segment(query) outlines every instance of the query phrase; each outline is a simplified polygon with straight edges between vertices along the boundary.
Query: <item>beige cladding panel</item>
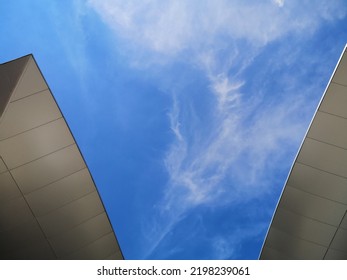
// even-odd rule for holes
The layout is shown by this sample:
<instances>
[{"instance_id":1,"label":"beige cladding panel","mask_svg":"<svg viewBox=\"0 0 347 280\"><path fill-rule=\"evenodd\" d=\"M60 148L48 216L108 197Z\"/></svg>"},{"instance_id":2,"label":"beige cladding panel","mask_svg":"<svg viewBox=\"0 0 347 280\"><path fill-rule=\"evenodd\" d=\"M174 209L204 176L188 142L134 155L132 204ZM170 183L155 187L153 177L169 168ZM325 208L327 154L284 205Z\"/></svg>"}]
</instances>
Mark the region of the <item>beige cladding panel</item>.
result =
<instances>
[{"instance_id":1,"label":"beige cladding panel","mask_svg":"<svg viewBox=\"0 0 347 280\"><path fill-rule=\"evenodd\" d=\"M331 249L329 249L324 259L329 260L346 260L347 258L347 253L342 251Z\"/></svg>"},{"instance_id":2,"label":"beige cladding panel","mask_svg":"<svg viewBox=\"0 0 347 280\"><path fill-rule=\"evenodd\" d=\"M27 201L35 215L41 216L47 213L63 206L96 190L91 178L88 170L85 168L81 170L63 178L55 182L44 187L29 193L25 196Z\"/></svg>"},{"instance_id":3,"label":"beige cladding panel","mask_svg":"<svg viewBox=\"0 0 347 280\"><path fill-rule=\"evenodd\" d=\"M9 100L11 93L10 83L6 73L6 68L1 65L0 66L0 117L3 113L3 112L5 109Z\"/></svg>"},{"instance_id":4,"label":"beige cladding panel","mask_svg":"<svg viewBox=\"0 0 347 280\"><path fill-rule=\"evenodd\" d=\"M20 80L23 75L23 73L27 67L28 64L31 59L28 55L23 57L19 58L11 62L7 63L1 65L0 68L4 69L3 73L8 81L9 86L11 90L12 91L14 91L17 86L18 88L18 84ZM11 97L12 97L14 93L12 92L11 93Z\"/></svg>"},{"instance_id":5,"label":"beige cladding panel","mask_svg":"<svg viewBox=\"0 0 347 280\"><path fill-rule=\"evenodd\" d=\"M74 143L74 141L63 119L62 118L43 125L5 140L0 141L0 153L7 164L8 168L11 169L34 160L38 158L56 151Z\"/></svg>"},{"instance_id":6,"label":"beige cladding panel","mask_svg":"<svg viewBox=\"0 0 347 280\"><path fill-rule=\"evenodd\" d=\"M344 217L341 222L340 227L341 228L347 230L347 211Z\"/></svg>"},{"instance_id":7,"label":"beige cladding panel","mask_svg":"<svg viewBox=\"0 0 347 280\"><path fill-rule=\"evenodd\" d=\"M108 219L105 213L102 213L71 229L56 237L51 238L50 242L58 256L58 257L63 258L76 251L81 249L86 246L98 239L103 237L103 236L112 232L112 229L108 221Z\"/></svg>"},{"instance_id":8,"label":"beige cladding panel","mask_svg":"<svg viewBox=\"0 0 347 280\"><path fill-rule=\"evenodd\" d=\"M26 246L21 247L20 249L9 252L6 259L13 259L18 260L16 259L33 260L45 260L56 259L56 256L49 243L47 239L31 243L27 243Z\"/></svg>"},{"instance_id":9,"label":"beige cladding panel","mask_svg":"<svg viewBox=\"0 0 347 280\"><path fill-rule=\"evenodd\" d=\"M282 231L304 240L310 241L314 243L322 245L328 247L336 231L336 227L314 220L284 209L279 208L277 212L276 216L273 222L273 226L278 229ZM284 224L283 221L287 221Z\"/></svg>"},{"instance_id":10,"label":"beige cladding panel","mask_svg":"<svg viewBox=\"0 0 347 280\"><path fill-rule=\"evenodd\" d=\"M65 148L14 169L11 172L19 187L24 194L38 189L72 174L86 167L85 164L75 144Z\"/></svg>"},{"instance_id":11,"label":"beige cladding panel","mask_svg":"<svg viewBox=\"0 0 347 280\"><path fill-rule=\"evenodd\" d=\"M315 195L319 197L326 198L333 201L342 203L347 204L347 179L327 172L322 171L306 165L296 162L293 168L290 176L288 180L287 185L292 186L298 189Z\"/></svg>"},{"instance_id":12,"label":"beige cladding panel","mask_svg":"<svg viewBox=\"0 0 347 280\"><path fill-rule=\"evenodd\" d=\"M11 200L5 203L0 206L0 232L10 230L15 227L19 226L20 224L24 223L33 216L31 211L24 198L24 197L20 196L20 197Z\"/></svg>"},{"instance_id":13,"label":"beige cladding panel","mask_svg":"<svg viewBox=\"0 0 347 280\"><path fill-rule=\"evenodd\" d=\"M54 237L63 233L64 231L69 230L98 215L104 212L104 209L96 192L93 192L58 209L43 216L37 217L37 218L45 233L47 237Z\"/></svg>"},{"instance_id":14,"label":"beige cladding panel","mask_svg":"<svg viewBox=\"0 0 347 280\"><path fill-rule=\"evenodd\" d=\"M0 174L8 170L7 169L7 168L4 162L0 156Z\"/></svg>"},{"instance_id":15,"label":"beige cladding panel","mask_svg":"<svg viewBox=\"0 0 347 280\"><path fill-rule=\"evenodd\" d=\"M103 259L107 258L111 255L115 255L119 257L120 260L122 257L120 251L116 249L118 246L114 234L110 233L106 235L105 235L92 243L91 243L75 253L72 254L67 257L67 259Z\"/></svg>"},{"instance_id":16,"label":"beige cladding panel","mask_svg":"<svg viewBox=\"0 0 347 280\"><path fill-rule=\"evenodd\" d=\"M272 226L268 234L268 239L265 245L273 249L278 251L278 252L287 256L287 259L315 259L317 258L322 259L327 249L326 247L295 237L292 235L279 230Z\"/></svg>"},{"instance_id":17,"label":"beige cladding panel","mask_svg":"<svg viewBox=\"0 0 347 280\"><path fill-rule=\"evenodd\" d=\"M15 88L18 84L18 82L22 74L26 67L29 57L23 57L9 63L0 64L0 116L1 116L8 103Z\"/></svg>"},{"instance_id":18,"label":"beige cladding panel","mask_svg":"<svg viewBox=\"0 0 347 280\"><path fill-rule=\"evenodd\" d=\"M12 228L6 231L0 232L0 236L1 250L3 252L9 252L21 249L21 248L25 247L29 244L45 240L45 237L37 221L34 217L29 218L31 219L27 219L22 223L18 224L18 226Z\"/></svg>"},{"instance_id":19,"label":"beige cladding panel","mask_svg":"<svg viewBox=\"0 0 347 280\"><path fill-rule=\"evenodd\" d=\"M123 259L123 257L121 252L119 249L115 251L115 252L108 256L103 258L99 258L101 259L112 260L119 260ZM116 239L114 242L117 244Z\"/></svg>"},{"instance_id":20,"label":"beige cladding panel","mask_svg":"<svg viewBox=\"0 0 347 280\"><path fill-rule=\"evenodd\" d=\"M11 172L5 172L0 174L0 204L3 205L8 201L17 198L21 196L21 194L19 190L10 173Z\"/></svg>"},{"instance_id":21,"label":"beige cladding panel","mask_svg":"<svg viewBox=\"0 0 347 280\"><path fill-rule=\"evenodd\" d=\"M319 110L325 112L338 116L345 118L347 118L347 86L343 86L338 84L331 83L329 86L320 106Z\"/></svg>"},{"instance_id":22,"label":"beige cladding panel","mask_svg":"<svg viewBox=\"0 0 347 280\"><path fill-rule=\"evenodd\" d=\"M347 230L340 228L339 228L336 233L332 241L330 248L341 251L345 252L347 255Z\"/></svg>"},{"instance_id":23,"label":"beige cladding panel","mask_svg":"<svg viewBox=\"0 0 347 280\"><path fill-rule=\"evenodd\" d=\"M11 98L11 102L28 96L44 90L49 89L48 88L35 62L32 58L30 58L27 64L27 66L22 75L16 88L14 93Z\"/></svg>"},{"instance_id":24,"label":"beige cladding panel","mask_svg":"<svg viewBox=\"0 0 347 280\"><path fill-rule=\"evenodd\" d=\"M11 137L52 121L61 118L61 114L49 90L47 90L42 92L32 95L14 102L11 102L8 106L0 124L0 140L2 140Z\"/></svg>"},{"instance_id":25,"label":"beige cladding panel","mask_svg":"<svg viewBox=\"0 0 347 280\"><path fill-rule=\"evenodd\" d=\"M262 252L262 259L271 260L286 260L290 258L285 252L281 252L275 249L264 246Z\"/></svg>"},{"instance_id":26,"label":"beige cladding panel","mask_svg":"<svg viewBox=\"0 0 347 280\"><path fill-rule=\"evenodd\" d=\"M330 200L315 196L292 187L287 185L282 198L280 206L291 211L304 216L332 226L338 226L346 210L346 206L339 203L334 202Z\"/></svg>"},{"instance_id":27,"label":"beige cladding panel","mask_svg":"<svg viewBox=\"0 0 347 280\"><path fill-rule=\"evenodd\" d=\"M347 70L347 56L346 51L345 51L337 67L337 69L333 77L332 82L346 86L347 86L347 74L346 76Z\"/></svg>"},{"instance_id":28,"label":"beige cladding panel","mask_svg":"<svg viewBox=\"0 0 347 280\"><path fill-rule=\"evenodd\" d=\"M309 138L306 138L296 161L307 165L342 177L347 178L347 150Z\"/></svg>"},{"instance_id":29,"label":"beige cladding panel","mask_svg":"<svg viewBox=\"0 0 347 280\"><path fill-rule=\"evenodd\" d=\"M309 131L307 137L326 143L337 146L342 148L347 149L347 119L326 113L318 111L316 115Z\"/></svg>"}]
</instances>

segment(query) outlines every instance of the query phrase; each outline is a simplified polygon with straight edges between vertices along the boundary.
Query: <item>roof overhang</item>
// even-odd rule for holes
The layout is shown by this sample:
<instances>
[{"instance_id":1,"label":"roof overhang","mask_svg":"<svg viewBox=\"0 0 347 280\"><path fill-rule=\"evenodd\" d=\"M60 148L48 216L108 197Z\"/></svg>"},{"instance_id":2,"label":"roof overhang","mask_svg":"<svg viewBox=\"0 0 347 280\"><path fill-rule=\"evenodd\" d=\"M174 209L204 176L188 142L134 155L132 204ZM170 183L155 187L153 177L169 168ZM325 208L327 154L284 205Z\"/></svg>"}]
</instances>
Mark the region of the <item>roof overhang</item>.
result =
<instances>
[{"instance_id":1,"label":"roof overhang","mask_svg":"<svg viewBox=\"0 0 347 280\"><path fill-rule=\"evenodd\" d=\"M347 259L347 122L347 57L346 46L330 80L295 160L287 180L262 249L260 259Z\"/></svg>"},{"instance_id":2,"label":"roof overhang","mask_svg":"<svg viewBox=\"0 0 347 280\"><path fill-rule=\"evenodd\" d=\"M29 55L0 65L0 245L0 259L122 259L123 257L109 219L87 166L59 108L32 55Z\"/></svg>"}]
</instances>

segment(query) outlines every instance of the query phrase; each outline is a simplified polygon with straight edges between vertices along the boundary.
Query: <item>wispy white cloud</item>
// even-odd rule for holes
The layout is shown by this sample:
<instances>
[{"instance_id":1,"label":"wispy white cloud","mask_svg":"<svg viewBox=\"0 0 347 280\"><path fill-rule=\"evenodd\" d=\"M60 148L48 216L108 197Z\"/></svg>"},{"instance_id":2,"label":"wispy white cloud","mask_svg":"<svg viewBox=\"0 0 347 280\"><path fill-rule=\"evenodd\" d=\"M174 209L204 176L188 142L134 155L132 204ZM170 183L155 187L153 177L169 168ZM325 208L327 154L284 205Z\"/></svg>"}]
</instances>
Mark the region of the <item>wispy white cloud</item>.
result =
<instances>
[{"instance_id":1,"label":"wispy white cloud","mask_svg":"<svg viewBox=\"0 0 347 280\"><path fill-rule=\"evenodd\" d=\"M218 235L212 238L212 242L213 256L214 259L233 259L238 258L238 254L242 249L244 239L257 239L261 233L263 228L267 226L266 223L261 222L257 221L253 223L242 227L238 226L230 233L226 235Z\"/></svg>"},{"instance_id":2,"label":"wispy white cloud","mask_svg":"<svg viewBox=\"0 0 347 280\"><path fill-rule=\"evenodd\" d=\"M64 51L64 55L67 59L69 64L74 68L78 78L80 78L82 88L85 84L88 76L88 72L91 68L86 51L86 39L87 35L82 23L82 20L86 10L85 5L79 0L71 1L71 7L68 12L65 11L66 7L62 6L58 3L53 3L47 7L50 16L49 20L52 21L54 29L53 30L57 35L59 39L58 41ZM69 27L71 31L67 33L66 30ZM60 16L64 13L64 17Z\"/></svg>"},{"instance_id":3,"label":"wispy white cloud","mask_svg":"<svg viewBox=\"0 0 347 280\"><path fill-rule=\"evenodd\" d=\"M274 3L280 7L283 7L285 2L284 0L273 0Z\"/></svg>"},{"instance_id":4,"label":"wispy white cloud","mask_svg":"<svg viewBox=\"0 0 347 280\"><path fill-rule=\"evenodd\" d=\"M309 32L315 29L322 19L330 19L344 16L347 11L342 1L321 1L313 6L311 1L289 1L285 6L283 0L244 1L238 0L231 1L223 0L214 1L210 0L196 1L166 1L148 0L139 2L135 0L124 1L114 0L89 0L88 4L97 11L106 23L119 35L143 47L148 48L156 52L171 55L186 49L191 49L195 50L220 43L220 34L235 39L246 39L257 45L263 45L276 39L289 32ZM278 6L284 8L279 11Z\"/></svg>"},{"instance_id":5,"label":"wispy white cloud","mask_svg":"<svg viewBox=\"0 0 347 280\"><path fill-rule=\"evenodd\" d=\"M206 127L193 126L190 130L194 132L186 135L177 129L179 122L185 122L189 124L189 119L181 120L179 114L170 114L172 128L177 138L166 156L166 166L171 178L172 188L186 188L187 192L180 203L180 207L189 207L203 203L214 201L222 196L235 201L240 200L241 196L243 201L258 195L262 184L260 180L271 156L271 162L276 163L284 155L282 151L284 143L297 143L304 130L304 124L296 117L296 113L305 103L305 99L297 99L293 97L278 104L257 109L257 103L247 105L242 99L242 87L238 86L227 87L218 81L211 82L218 101L215 109L210 117L212 123L207 132L202 132ZM231 177L239 183L232 186L222 184L223 180ZM257 113L256 118L246 125L246 121L252 113ZM173 203L177 203L177 197L173 198L170 191L167 198ZM170 201L165 201L166 208L171 205ZM226 93L232 97L225 99ZM257 182L257 189L252 188ZM228 80L222 82L227 84ZM249 190L248 186L252 186Z\"/></svg>"},{"instance_id":6,"label":"wispy white cloud","mask_svg":"<svg viewBox=\"0 0 347 280\"><path fill-rule=\"evenodd\" d=\"M254 1L228 0L212 1L134 1L88 0L89 6L95 10L117 35L130 45L135 46L137 51L151 54L145 59L151 60L155 57L164 57L169 62L174 59L186 62L196 66L205 76L209 85L205 90L215 98L209 104L208 122L196 121L194 106L199 107L199 100L190 99L192 106L189 111L183 105L182 94L172 93L173 103L169 114L170 126L174 139L166 154L164 161L169 177L168 185L158 211L159 226L151 235L152 242L147 254L151 254L165 237L180 220L186 211L198 205L211 205L227 203L245 202L268 191L265 174L276 168L287 154L284 150L290 145L298 143L305 129L304 124L297 116L307 100L304 95L300 96L295 93L301 81L291 81L292 90L287 97L281 97L273 92L262 93L267 97L266 102L260 93L262 84L258 90L250 92L248 86L251 82L245 74L259 54L263 52L268 43L272 43L289 34L304 36L312 34L324 21L345 17L347 8L342 1L321 1L312 6L312 1L288 1L280 0ZM215 240L216 251L223 257L232 254L232 247L225 244L226 240L221 237ZM276 100L269 103L269 95ZM234 240L242 239L243 232Z\"/></svg>"}]
</instances>

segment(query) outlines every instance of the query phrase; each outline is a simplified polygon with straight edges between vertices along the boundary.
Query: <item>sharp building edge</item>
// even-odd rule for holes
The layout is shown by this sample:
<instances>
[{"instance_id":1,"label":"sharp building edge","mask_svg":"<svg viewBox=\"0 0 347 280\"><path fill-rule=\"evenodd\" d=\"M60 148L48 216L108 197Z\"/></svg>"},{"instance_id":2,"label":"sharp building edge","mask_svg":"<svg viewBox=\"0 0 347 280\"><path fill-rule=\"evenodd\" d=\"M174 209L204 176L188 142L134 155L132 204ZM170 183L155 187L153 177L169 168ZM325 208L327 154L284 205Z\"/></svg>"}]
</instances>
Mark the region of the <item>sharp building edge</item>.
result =
<instances>
[{"instance_id":1,"label":"sharp building edge","mask_svg":"<svg viewBox=\"0 0 347 280\"><path fill-rule=\"evenodd\" d=\"M84 159L60 109L32 54L0 65L0 259L124 259L114 231L100 196Z\"/></svg>"},{"instance_id":2,"label":"sharp building edge","mask_svg":"<svg viewBox=\"0 0 347 280\"><path fill-rule=\"evenodd\" d=\"M332 260L341 259L347 259L347 127L347 52L345 47L329 82L292 166L266 236L259 259L304 259L317 260L328 259Z\"/></svg>"}]
</instances>

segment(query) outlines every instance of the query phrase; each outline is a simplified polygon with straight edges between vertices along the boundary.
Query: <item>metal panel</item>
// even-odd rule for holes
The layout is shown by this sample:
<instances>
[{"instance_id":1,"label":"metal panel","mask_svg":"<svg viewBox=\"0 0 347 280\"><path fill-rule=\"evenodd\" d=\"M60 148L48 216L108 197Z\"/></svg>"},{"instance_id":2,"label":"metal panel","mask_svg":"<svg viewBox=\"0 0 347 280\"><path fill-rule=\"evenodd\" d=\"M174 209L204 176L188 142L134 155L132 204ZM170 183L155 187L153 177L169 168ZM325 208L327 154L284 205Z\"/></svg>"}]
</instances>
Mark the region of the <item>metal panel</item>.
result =
<instances>
[{"instance_id":1,"label":"metal panel","mask_svg":"<svg viewBox=\"0 0 347 280\"><path fill-rule=\"evenodd\" d=\"M296 161L331 173L347 178L347 150L334 146L327 144L308 138L306 138Z\"/></svg>"},{"instance_id":2,"label":"metal panel","mask_svg":"<svg viewBox=\"0 0 347 280\"><path fill-rule=\"evenodd\" d=\"M6 171L7 171L7 167L6 167L4 162L3 161L1 157L0 158L0 174Z\"/></svg>"},{"instance_id":3,"label":"metal panel","mask_svg":"<svg viewBox=\"0 0 347 280\"><path fill-rule=\"evenodd\" d=\"M14 101L25 97L44 90L47 90L48 88L41 74L39 69L38 69L34 60L30 59L29 60L27 66L21 78L11 99L11 101Z\"/></svg>"},{"instance_id":4,"label":"metal panel","mask_svg":"<svg viewBox=\"0 0 347 280\"><path fill-rule=\"evenodd\" d=\"M336 227L325 224L312 219L310 219L287 210L282 209L278 209L276 216L273 222L273 227L299 238L318 244L328 247L336 231ZM282 221L286 221L285 223Z\"/></svg>"},{"instance_id":5,"label":"metal panel","mask_svg":"<svg viewBox=\"0 0 347 280\"><path fill-rule=\"evenodd\" d=\"M285 254L280 252L279 251L265 246L262 251L262 257L263 259L272 260L287 260L289 258L288 255Z\"/></svg>"},{"instance_id":6,"label":"metal panel","mask_svg":"<svg viewBox=\"0 0 347 280\"><path fill-rule=\"evenodd\" d=\"M112 260L118 260L123 259L123 258L122 254L120 250L117 251L108 256L104 258L101 259Z\"/></svg>"},{"instance_id":7,"label":"metal panel","mask_svg":"<svg viewBox=\"0 0 347 280\"><path fill-rule=\"evenodd\" d=\"M55 103L54 99L48 90L35 94L23 99L13 102L9 104L5 114L0 125L0 140L7 138L31 129L47 123L48 122L61 118L61 114Z\"/></svg>"},{"instance_id":8,"label":"metal panel","mask_svg":"<svg viewBox=\"0 0 347 280\"><path fill-rule=\"evenodd\" d=\"M347 255L347 230L340 228L339 228L336 233L332 241L330 248L341 251L344 251Z\"/></svg>"},{"instance_id":9,"label":"metal panel","mask_svg":"<svg viewBox=\"0 0 347 280\"><path fill-rule=\"evenodd\" d=\"M332 82L347 86L347 74L346 76L347 70L347 55L343 55L339 63L336 71L333 77Z\"/></svg>"},{"instance_id":10,"label":"metal panel","mask_svg":"<svg viewBox=\"0 0 347 280\"><path fill-rule=\"evenodd\" d=\"M29 162L48 154L75 143L63 119L62 118L43 125L2 141L0 141L0 153L6 162L9 168L11 169Z\"/></svg>"},{"instance_id":11,"label":"metal panel","mask_svg":"<svg viewBox=\"0 0 347 280\"><path fill-rule=\"evenodd\" d=\"M104 212L104 209L96 192L93 192L62 207L43 216L37 217L38 220L45 232L47 237L53 237L62 233L63 231L71 229L92 218Z\"/></svg>"},{"instance_id":12,"label":"metal panel","mask_svg":"<svg viewBox=\"0 0 347 280\"><path fill-rule=\"evenodd\" d=\"M311 126L310 130L307 137L309 137L326 143L347 149L347 119L339 117L326 113L318 111Z\"/></svg>"},{"instance_id":13,"label":"metal panel","mask_svg":"<svg viewBox=\"0 0 347 280\"><path fill-rule=\"evenodd\" d=\"M79 153L76 145L72 145L65 148L43 157L14 169L11 172L19 187L23 193L27 193L45 186L73 173L85 168L85 164Z\"/></svg>"},{"instance_id":14,"label":"metal panel","mask_svg":"<svg viewBox=\"0 0 347 280\"><path fill-rule=\"evenodd\" d=\"M293 212L329 225L338 226L345 212L346 206L340 204L320 197L315 196L292 187L287 185L283 194L281 202L281 207L293 211Z\"/></svg>"},{"instance_id":15,"label":"metal panel","mask_svg":"<svg viewBox=\"0 0 347 280\"><path fill-rule=\"evenodd\" d=\"M326 247L317 244L298 238L272 227L269 232L268 237L268 243L272 245L265 245L271 248L283 253L287 256L287 259L322 259L327 249Z\"/></svg>"},{"instance_id":16,"label":"metal panel","mask_svg":"<svg viewBox=\"0 0 347 280\"><path fill-rule=\"evenodd\" d=\"M5 172L0 174L0 205L4 205L7 201L20 197L22 195L19 190L10 173L9 172Z\"/></svg>"},{"instance_id":17,"label":"metal panel","mask_svg":"<svg viewBox=\"0 0 347 280\"><path fill-rule=\"evenodd\" d=\"M28 62L29 57L23 57L10 62L11 63L0 64L0 116L2 115L6 107L15 88L18 84L18 82Z\"/></svg>"},{"instance_id":18,"label":"metal panel","mask_svg":"<svg viewBox=\"0 0 347 280\"><path fill-rule=\"evenodd\" d=\"M27 201L35 215L40 216L44 215L49 212L61 207L69 203L90 193L95 191L95 187L88 171L86 168L72 174L44 187L29 193L30 194L25 195Z\"/></svg>"},{"instance_id":19,"label":"metal panel","mask_svg":"<svg viewBox=\"0 0 347 280\"><path fill-rule=\"evenodd\" d=\"M32 218L32 213L25 200L22 196L15 199L11 200L4 204L0 206L0 232L9 230L17 226L26 222L27 220Z\"/></svg>"},{"instance_id":20,"label":"metal panel","mask_svg":"<svg viewBox=\"0 0 347 280\"><path fill-rule=\"evenodd\" d=\"M347 258L347 253L345 252L340 251L331 249L329 249L324 259L331 260L346 260Z\"/></svg>"},{"instance_id":21,"label":"metal panel","mask_svg":"<svg viewBox=\"0 0 347 280\"><path fill-rule=\"evenodd\" d=\"M12 251L19 250L24 247L30 244L37 242L41 242L46 239L36 219L32 216L31 218L27 219L22 223L15 227L9 230L0 232L0 236L1 252L4 253L9 253Z\"/></svg>"},{"instance_id":22,"label":"metal panel","mask_svg":"<svg viewBox=\"0 0 347 280\"><path fill-rule=\"evenodd\" d=\"M347 216L346 213L342 221L341 222L340 227L347 230Z\"/></svg>"},{"instance_id":23,"label":"metal panel","mask_svg":"<svg viewBox=\"0 0 347 280\"><path fill-rule=\"evenodd\" d=\"M58 257L62 258L86 246L105 235L112 232L112 228L111 228L105 213L102 213L77 226L70 230L65 232L60 235L50 239L50 242L58 256Z\"/></svg>"},{"instance_id":24,"label":"metal panel","mask_svg":"<svg viewBox=\"0 0 347 280\"><path fill-rule=\"evenodd\" d=\"M329 86L325 96L320 106L320 111L323 111L328 113L346 118L347 118L347 87L337 84L331 83Z\"/></svg>"},{"instance_id":25,"label":"metal panel","mask_svg":"<svg viewBox=\"0 0 347 280\"><path fill-rule=\"evenodd\" d=\"M44 239L44 240L36 242L30 243L26 243L25 246L20 248L20 249L12 251L7 254L7 259L22 259L31 260L29 259L36 260L45 260L56 259L56 256L50 245L47 240L48 239Z\"/></svg>"},{"instance_id":26,"label":"metal panel","mask_svg":"<svg viewBox=\"0 0 347 280\"><path fill-rule=\"evenodd\" d=\"M296 188L315 195L338 202L343 203L347 205L347 179L333 174L316 169L306 165L301 164L296 162L293 168L287 184Z\"/></svg>"},{"instance_id":27,"label":"metal panel","mask_svg":"<svg viewBox=\"0 0 347 280\"><path fill-rule=\"evenodd\" d=\"M115 237L112 233L108 233L110 234L105 235L97 240L81 249L75 253L72 254L67 257L67 259L105 259L118 252L120 253L119 250L115 250L117 243ZM116 255L121 257L121 254Z\"/></svg>"}]
</instances>

